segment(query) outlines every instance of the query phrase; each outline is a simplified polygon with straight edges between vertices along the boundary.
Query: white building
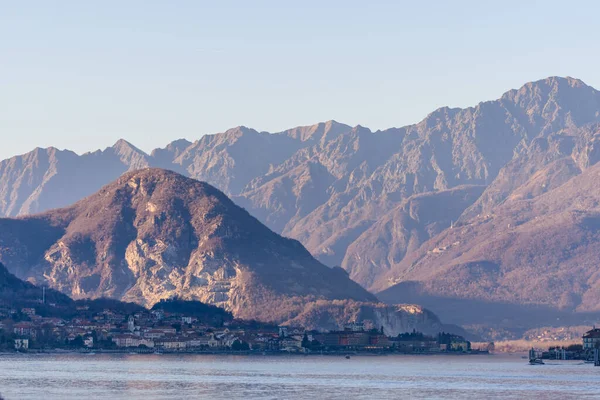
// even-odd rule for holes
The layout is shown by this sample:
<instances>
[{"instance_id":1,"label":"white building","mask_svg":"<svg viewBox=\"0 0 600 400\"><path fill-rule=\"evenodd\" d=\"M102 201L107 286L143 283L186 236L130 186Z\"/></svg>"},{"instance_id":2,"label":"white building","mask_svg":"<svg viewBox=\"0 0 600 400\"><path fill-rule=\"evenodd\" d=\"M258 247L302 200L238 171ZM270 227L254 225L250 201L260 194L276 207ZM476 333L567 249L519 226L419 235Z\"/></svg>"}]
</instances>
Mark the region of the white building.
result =
<instances>
[{"instance_id":1,"label":"white building","mask_svg":"<svg viewBox=\"0 0 600 400\"><path fill-rule=\"evenodd\" d=\"M597 347L597 345L600 345L600 329L594 327L593 329L585 333L583 337L583 348L586 349L592 349Z\"/></svg>"},{"instance_id":2,"label":"white building","mask_svg":"<svg viewBox=\"0 0 600 400\"><path fill-rule=\"evenodd\" d=\"M138 347L142 345L148 347L153 348L155 345L154 341L147 339L142 338L138 336L130 334L124 334L122 335L117 335L112 338L112 341L119 347Z\"/></svg>"}]
</instances>

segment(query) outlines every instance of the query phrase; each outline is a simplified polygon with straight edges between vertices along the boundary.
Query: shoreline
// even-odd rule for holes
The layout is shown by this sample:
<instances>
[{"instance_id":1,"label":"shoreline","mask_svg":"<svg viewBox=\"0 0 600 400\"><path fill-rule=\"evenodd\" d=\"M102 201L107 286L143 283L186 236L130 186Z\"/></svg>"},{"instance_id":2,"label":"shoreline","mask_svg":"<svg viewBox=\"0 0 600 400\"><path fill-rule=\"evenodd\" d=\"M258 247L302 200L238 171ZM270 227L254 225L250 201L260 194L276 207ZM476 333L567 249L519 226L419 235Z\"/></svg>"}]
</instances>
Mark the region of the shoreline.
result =
<instances>
[{"instance_id":1,"label":"shoreline","mask_svg":"<svg viewBox=\"0 0 600 400\"><path fill-rule=\"evenodd\" d=\"M21 354L22 355L104 355L108 354L135 355L203 355L212 356L217 355L240 356L254 357L273 356L298 356L302 357L317 356L339 356L343 357L376 356L437 356L441 355L446 356L463 356L494 355L494 353L484 352L455 353L447 352L415 353L389 352L350 351L338 352L334 351L312 352L307 353L297 352L269 351L159 351L119 350L103 350L101 349L88 351L55 349L49 350L35 350L24 351L0 352L0 356Z\"/></svg>"}]
</instances>

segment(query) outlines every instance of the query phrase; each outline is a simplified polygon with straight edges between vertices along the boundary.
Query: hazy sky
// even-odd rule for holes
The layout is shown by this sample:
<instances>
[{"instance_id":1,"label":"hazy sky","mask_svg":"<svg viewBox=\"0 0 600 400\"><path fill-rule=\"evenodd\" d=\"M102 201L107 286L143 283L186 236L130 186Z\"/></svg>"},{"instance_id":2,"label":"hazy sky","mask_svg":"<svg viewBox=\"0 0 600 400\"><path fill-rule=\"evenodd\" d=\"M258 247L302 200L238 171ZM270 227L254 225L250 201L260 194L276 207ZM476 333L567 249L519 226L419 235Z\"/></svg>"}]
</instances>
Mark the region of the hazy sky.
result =
<instances>
[{"instance_id":1,"label":"hazy sky","mask_svg":"<svg viewBox=\"0 0 600 400\"><path fill-rule=\"evenodd\" d=\"M82 152L109 146L122 137L147 151L181 137L193 140L240 124L270 132L331 119L378 129L415 123L439 106L462 107L497 98L507 90L550 75L574 76L600 89L599 2L593 1L322 1L108 1L0 1L0 159L50 145Z\"/></svg>"}]
</instances>

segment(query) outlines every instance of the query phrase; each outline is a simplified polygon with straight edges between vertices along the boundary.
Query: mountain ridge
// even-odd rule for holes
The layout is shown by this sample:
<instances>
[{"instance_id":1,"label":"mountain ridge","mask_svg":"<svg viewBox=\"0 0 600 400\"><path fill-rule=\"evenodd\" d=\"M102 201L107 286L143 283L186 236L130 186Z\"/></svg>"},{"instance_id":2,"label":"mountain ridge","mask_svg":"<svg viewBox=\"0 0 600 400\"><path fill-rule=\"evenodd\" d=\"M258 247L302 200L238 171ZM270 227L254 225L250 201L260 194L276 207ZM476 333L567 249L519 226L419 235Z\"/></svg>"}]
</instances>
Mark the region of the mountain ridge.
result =
<instances>
[{"instance_id":1,"label":"mountain ridge","mask_svg":"<svg viewBox=\"0 0 600 400\"><path fill-rule=\"evenodd\" d=\"M208 184L165 170L148 168L127 173L94 194L68 207L13 219L0 219L0 262L10 265L11 272L34 283L47 285L78 300L107 297L151 307L162 299L175 297L187 300L194 300L224 308L238 318L283 323L299 317L310 328L329 326L339 327L350 321L342 319L355 314L369 316L379 326L385 325L392 332L416 326L433 330L444 327L434 314L417 306L399 305L387 306L348 277L342 268L328 268L320 263L296 240L283 238L263 225L246 211L233 203L225 194Z\"/></svg>"},{"instance_id":2,"label":"mountain ridge","mask_svg":"<svg viewBox=\"0 0 600 400\"><path fill-rule=\"evenodd\" d=\"M248 280L257 279L274 293L281 291L302 296L315 295L335 299L353 298L360 301L375 301L375 297L350 280L341 269L331 269L319 264L301 244L294 240L283 238L265 227L214 187L165 170L147 169L128 173L95 194L83 199L69 207L18 219L0 220L1 257L23 276L44 282L77 298L107 296L152 305L165 296L185 295L190 287L213 283L212 289L198 294L211 303L227 302L238 294L226 288L228 276L247 275ZM156 298L153 287L145 287L140 274L149 273L144 279L151 280L162 289ZM187 263L188 272L168 277ZM31 231L45 240L29 236ZM295 273L294 279L286 277L286 273ZM241 281L236 284L245 285L248 281Z\"/></svg>"},{"instance_id":3,"label":"mountain ridge","mask_svg":"<svg viewBox=\"0 0 600 400\"><path fill-rule=\"evenodd\" d=\"M221 134L206 135L194 142L177 141L148 155L139 153L122 143L114 149L66 160L14 160L10 169L6 160L0 164L0 212L6 215L29 214L71 199L113 180L126 171L147 162L213 184L276 232L300 241L319 261L329 266L341 266L366 288L379 292L414 275L427 290L426 276L415 272L404 274L421 253L449 254L450 244L442 240L463 225L492 214L508 203L535 199L560 187L594 166L600 158L597 143L600 124L600 92L575 78L548 77L505 92L500 98L465 108L439 107L416 124L374 132L359 125L354 127L331 121L270 134L244 127L233 128ZM441 255L439 260L449 260L450 264L434 262L439 271L452 271L454 261ZM427 210L451 210L452 218ZM502 244L507 253L516 245L513 241ZM474 295L475 291L463 285L464 296ZM543 209L539 208L537 218L546 218ZM493 263L483 263L475 268L490 267ZM96 179L95 184L87 182L90 175ZM545 265L537 265L538 271L544 271Z\"/></svg>"}]
</instances>

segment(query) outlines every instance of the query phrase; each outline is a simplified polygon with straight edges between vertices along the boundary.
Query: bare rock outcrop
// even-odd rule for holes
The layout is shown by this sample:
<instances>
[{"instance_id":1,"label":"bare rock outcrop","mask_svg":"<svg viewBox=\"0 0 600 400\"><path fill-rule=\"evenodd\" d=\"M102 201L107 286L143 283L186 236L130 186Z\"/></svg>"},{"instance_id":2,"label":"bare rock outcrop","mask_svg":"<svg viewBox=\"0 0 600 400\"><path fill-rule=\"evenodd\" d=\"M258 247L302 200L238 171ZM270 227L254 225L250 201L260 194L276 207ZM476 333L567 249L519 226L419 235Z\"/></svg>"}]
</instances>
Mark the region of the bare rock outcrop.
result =
<instances>
[{"instance_id":1,"label":"bare rock outcrop","mask_svg":"<svg viewBox=\"0 0 600 400\"><path fill-rule=\"evenodd\" d=\"M220 306L246 318L260 317L264 320L281 322L284 318L298 313L308 299L374 301L375 297L351 280L342 269L323 266L297 241L284 238L274 233L212 186L165 170L147 169L126 174L93 195L69 207L34 216L0 220L0 259L21 277L39 284L44 283L76 299L107 296L150 306L162 299L175 296Z\"/></svg>"}]
</instances>

